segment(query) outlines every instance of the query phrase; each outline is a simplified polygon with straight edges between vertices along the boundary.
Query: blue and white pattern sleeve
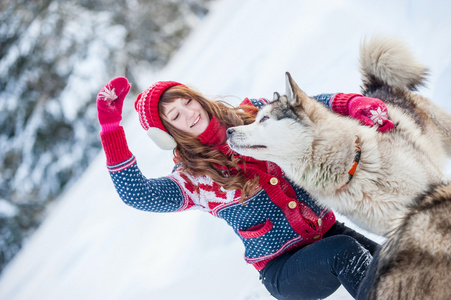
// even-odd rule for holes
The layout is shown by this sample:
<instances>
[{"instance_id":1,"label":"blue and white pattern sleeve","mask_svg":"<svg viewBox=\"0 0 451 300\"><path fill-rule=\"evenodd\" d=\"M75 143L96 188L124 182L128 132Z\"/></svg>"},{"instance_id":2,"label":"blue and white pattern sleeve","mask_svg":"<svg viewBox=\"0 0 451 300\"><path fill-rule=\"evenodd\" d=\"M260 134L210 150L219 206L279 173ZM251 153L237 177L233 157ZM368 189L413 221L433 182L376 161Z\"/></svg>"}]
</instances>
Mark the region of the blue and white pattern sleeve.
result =
<instances>
[{"instance_id":1,"label":"blue and white pattern sleeve","mask_svg":"<svg viewBox=\"0 0 451 300\"><path fill-rule=\"evenodd\" d=\"M174 212L195 209L205 211L214 214L217 208L230 203L234 203L240 201L240 192L237 190L226 190L213 181L209 176L197 176L191 175L185 172L182 166L176 165L172 173L167 176L153 179L148 179L142 174L137 165L136 160L133 155L131 158L119 164L108 167L113 183L121 199L126 204L140 210L155 212Z\"/></svg>"},{"instance_id":2,"label":"blue and white pattern sleeve","mask_svg":"<svg viewBox=\"0 0 451 300\"><path fill-rule=\"evenodd\" d=\"M260 108L264 106L265 105L270 103L267 99L263 98L256 99L252 98L248 100L250 100L252 104L252 105L256 107L256 108Z\"/></svg>"},{"instance_id":3,"label":"blue and white pattern sleeve","mask_svg":"<svg viewBox=\"0 0 451 300\"><path fill-rule=\"evenodd\" d=\"M333 99L336 94L337 93L325 93L317 95L311 97L314 98L325 105L326 106L331 110L332 110L332 105Z\"/></svg>"},{"instance_id":4,"label":"blue and white pattern sleeve","mask_svg":"<svg viewBox=\"0 0 451 300\"><path fill-rule=\"evenodd\" d=\"M325 93L317 95L311 97L322 103L330 109L332 110L332 107L331 107L333 99L336 94L337 93ZM247 99L251 104L257 108L260 108L269 103L271 102L264 98L254 99L256 98L249 98L251 99Z\"/></svg>"},{"instance_id":5,"label":"blue and white pattern sleeve","mask_svg":"<svg viewBox=\"0 0 451 300\"><path fill-rule=\"evenodd\" d=\"M164 177L153 179L148 179L142 174L137 165L136 161L133 156L130 164L124 168L118 168L118 166L108 166L113 183L120 197L124 203L137 209L145 211L160 212L171 212L183 210L186 205L183 193L177 183L169 177Z\"/></svg>"}]
</instances>

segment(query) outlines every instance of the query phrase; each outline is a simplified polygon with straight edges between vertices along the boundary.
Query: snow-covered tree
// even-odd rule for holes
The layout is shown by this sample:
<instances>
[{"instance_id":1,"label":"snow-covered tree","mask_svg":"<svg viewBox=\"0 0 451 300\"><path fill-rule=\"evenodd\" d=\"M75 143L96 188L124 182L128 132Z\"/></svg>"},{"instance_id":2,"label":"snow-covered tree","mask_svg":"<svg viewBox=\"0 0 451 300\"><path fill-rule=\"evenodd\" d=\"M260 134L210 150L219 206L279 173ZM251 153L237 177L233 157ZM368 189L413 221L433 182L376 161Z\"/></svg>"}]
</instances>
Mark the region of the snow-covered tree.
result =
<instances>
[{"instance_id":1,"label":"snow-covered tree","mask_svg":"<svg viewBox=\"0 0 451 300\"><path fill-rule=\"evenodd\" d=\"M96 1L84 0L40 0L34 1L9 0L0 2L0 259L0 270L19 250L25 238L31 234L45 215L47 207L63 189L80 175L100 149L99 131L94 100L99 89L112 77L125 75L132 80L135 68L157 69L163 67L198 20L207 13L209 0L100 0Z\"/></svg>"}]
</instances>

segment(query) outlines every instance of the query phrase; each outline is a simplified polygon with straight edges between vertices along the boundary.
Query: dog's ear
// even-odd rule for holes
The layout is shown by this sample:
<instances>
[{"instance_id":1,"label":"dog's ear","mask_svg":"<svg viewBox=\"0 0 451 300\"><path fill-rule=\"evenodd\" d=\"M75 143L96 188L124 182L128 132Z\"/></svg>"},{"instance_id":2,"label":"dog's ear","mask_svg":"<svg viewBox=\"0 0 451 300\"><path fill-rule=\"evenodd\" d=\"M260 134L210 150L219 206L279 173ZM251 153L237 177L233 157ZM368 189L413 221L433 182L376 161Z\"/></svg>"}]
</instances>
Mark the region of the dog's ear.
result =
<instances>
[{"instance_id":1,"label":"dog's ear","mask_svg":"<svg viewBox=\"0 0 451 300\"><path fill-rule=\"evenodd\" d=\"M301 104L310 98L302 91L294 80L289 72L286 72L286 95L292 105L297 104L304 106Z\"/></svg>"},{"instance_id":2,"label":"dog's ear","mask_svg":"<svg viewBox=\"0 0 451 300\"><path fill-rule=\"evenodd\" d=\"M286 90L285 94L288 99L288 101L292 104L294 104L295 100L294 95L291 84L290 80L291 78L291 76L289 72L286 72L286 76L285 80L286 86Z\"/></svg>"},{"instance_id":3,"label":"dog's ear","mask_svg":"<svg viewBox=\"0 0 451 300\"><path fill-rule=\"evenodd\" d=\"M317 103L310 98L305 92L301 90L295 81L294 81L289 72L286 72L286 79L287 97L290 104L295 107L301 108L307 115L312 121L316 121L320 116L317 107Z\"/></svg>"}]
</instances>

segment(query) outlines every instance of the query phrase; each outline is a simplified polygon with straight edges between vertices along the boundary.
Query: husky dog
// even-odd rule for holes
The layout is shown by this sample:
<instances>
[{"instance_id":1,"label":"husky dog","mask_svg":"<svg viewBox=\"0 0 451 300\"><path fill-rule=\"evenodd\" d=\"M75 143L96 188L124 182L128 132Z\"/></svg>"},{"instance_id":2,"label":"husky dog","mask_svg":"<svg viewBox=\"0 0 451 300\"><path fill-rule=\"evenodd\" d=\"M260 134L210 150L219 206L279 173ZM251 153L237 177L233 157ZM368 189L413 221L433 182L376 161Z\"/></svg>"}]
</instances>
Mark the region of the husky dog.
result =
<instances>
[{"instance_id":1,"label":"husky dog","mask_svg":"<svg viewBox=\"0 0 451 300\"><path fill-rule=\"evenodd\" d=\"M399 227L391 234L379 253L372 262L360 289L358 299L378 300L385 299L403 299L408 300L421 299L446 300L451 298L451 185L434 186L415 200Z\"/></svg>"},{"instance_id":2,"label":"husky dog","mask_svg":"<svg viewBox=\"0 0 451 300\"><path fill-rule=\"evenodd\" d=\"M287 96L279 96L276 92L274 101L260 109L253 124L228 128L228 145L240 154L262 160L272 161L280 166L290 180L302 187L320 204L346 216L362 228L384 236L397 227L415 199L432 185L446 181L442 168L446 163L447 155L451 155L451 115L425 97L413 92L416 88L424 83L427 69L417 61L403 43L395 39L378 37L361 45L360 66L363 84L362 95L381 99L387 106L389 119L395 123L395 130L383 133L361 124L356 120L333 113L321 103L307 96L287 73ZM354 168L355 172L351 179L349 171ZM360 154L360 159L355 169L355 162Z\"/></svg>"}]
</instances>

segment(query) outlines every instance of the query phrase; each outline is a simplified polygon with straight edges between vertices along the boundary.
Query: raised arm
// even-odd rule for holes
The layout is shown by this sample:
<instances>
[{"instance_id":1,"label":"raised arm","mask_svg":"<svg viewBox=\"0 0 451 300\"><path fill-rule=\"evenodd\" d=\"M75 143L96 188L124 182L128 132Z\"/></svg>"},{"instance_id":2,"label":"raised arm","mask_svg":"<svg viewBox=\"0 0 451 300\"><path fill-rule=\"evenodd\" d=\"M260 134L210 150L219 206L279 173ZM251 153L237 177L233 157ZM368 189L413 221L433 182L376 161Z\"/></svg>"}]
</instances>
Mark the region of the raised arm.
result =
<instances>
[{"instance_id":1,"label":"raised arm","mask_svg":"<svg viewBox=\"0 0 451 300\"><path fill-rule=\"evenodd\" d=\"M169 212L182 210L188 208L188 204L189 200L183 195L176 181L169 177L163 177L155 179L148 179L142 174L137 165L136 160L128 147L124 131L120 124L122 117L122 109L124 100L130 88L127 78L120 77L112 80L100 90L96 100L98 113L98 117L101 128L100 136L107 161L107 167L115 187L122 200L128 205L141 210L157 212Z\"/></svg>"},{"instance_id":2,"label":"raised arm","mask_svg":"<svg viewBox=\"0 0 451 300\"><path fill-rule=\"evenodd\" d=\"M394 125L392 121L388 119L388 114L386 105L381 100L376 98L366 97L359 94L331 93L312 96L314 98L328 107L334 112L342 115L351 117L359 120L361 124L371 127L376 125L378 126L377 130L383 132L394 129ZM255 99L251 99L245 98L240 105L248 105L260 108L270 102L263 98Z\"/></svg>"},{"instance_id":3,"label":"raised arm","mask_svg":"<svg viewBox=\"0 0 451 300\"><path fill-rule=\"evenodd\" d=\"M392 121L388 119L388 113L386 105L381 100L376 98L366 97L359 94L352 94L339 93L335 94L322 94L314 96L313 97L324 104L336 113L354 118L359 120L361 124L372 127L372 126L377 125L378 127L377 131L385 132L394 129L394 125Z\"/></svg>"}]
</instances>

